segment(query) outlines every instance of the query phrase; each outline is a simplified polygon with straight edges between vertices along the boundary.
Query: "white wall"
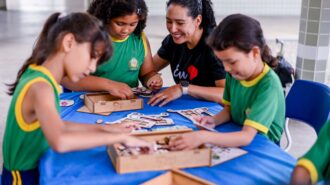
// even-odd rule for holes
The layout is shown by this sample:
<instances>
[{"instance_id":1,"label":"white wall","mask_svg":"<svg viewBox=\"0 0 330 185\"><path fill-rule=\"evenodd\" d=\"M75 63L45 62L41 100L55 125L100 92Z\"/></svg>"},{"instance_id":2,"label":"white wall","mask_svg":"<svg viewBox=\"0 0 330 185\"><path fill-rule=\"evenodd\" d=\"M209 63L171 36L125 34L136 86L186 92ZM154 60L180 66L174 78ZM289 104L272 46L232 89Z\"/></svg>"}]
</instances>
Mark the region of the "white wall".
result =
<instances>
[{"instance_id":1,"label":"white wall","mask_svg":"<svg viewBox=\"0 0 330 185\"><path fill-rule=\"evenodd\" d=\"M222 16L234 13L242 13L251 15L266 16L279 16L277 15L285 16L289 15L300 16L301 4L301 0L212 0L216 16L217 15ZM166 0L145 0L149 8L149 15L165 15L166 4Z\"/></svg>"}]
</instances>

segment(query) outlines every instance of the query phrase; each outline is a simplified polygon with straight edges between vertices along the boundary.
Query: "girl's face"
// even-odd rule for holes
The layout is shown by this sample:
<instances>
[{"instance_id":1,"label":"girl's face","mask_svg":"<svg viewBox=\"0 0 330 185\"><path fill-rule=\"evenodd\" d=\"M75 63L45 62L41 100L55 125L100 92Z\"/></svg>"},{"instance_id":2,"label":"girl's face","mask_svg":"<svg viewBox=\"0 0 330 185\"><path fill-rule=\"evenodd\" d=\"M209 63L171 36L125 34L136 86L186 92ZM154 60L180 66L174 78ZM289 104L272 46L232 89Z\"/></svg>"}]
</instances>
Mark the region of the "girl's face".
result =
<instances>
[{"instance_id":1,"label":"girl's face","mask_svg":"<svg viewBox=\"0 0 330 185\"><path fill-rule=\"evenodd\" d=\"M196 19L194 19L190 16L188 16L188 9L179 5L173 4L172 4L167 8L166 21L167 28L173 39L176 44L180 44L191 41L196 30L199 29L199 26L201 22L201 16L196 17Z\"/></svg>"},{"instance_id":2,"label":"girl's face","mask_svg":"<svg viewBox=\"0 0 330 185\"><path fill-rule=\"evenodd\" d=\"M218 51L214 50L215 55L222 61L226 72L231 73L232 77L238 80L246 80L248 81L253 79L258 72L257 69L260 60L261 59L258 60L258 55L259 57L261 56L257 53L259 52L259 48L255 47L248 53L246 53L240 50L235 47L230 47L225 50L221 51Z\"/></svg>"},{"instance_id":3,"label":"girl's face","mask_svg":"<svg viewBox=\"0 0 330 185\"><path fill-rule=\"evenodd\" d=\"M70 51L70 52L67 53L66 58L66 62L64 63L64 67L66 75L72 82L76 82L83 78L87 76L91 73L95 72L97 63L103 52L103 44L99 43L100 44L96 44L96 48L94 52L91 48L91 43L86 42L84 43L80 43L74 42Z\"/></svg>"},{"instance_id":4,"label":"girl's face","mask_svg":"<svg viewBox=\"0 0 330 185\"><path fill-rule=\"evenodd\" d=\"M108 31L113 38L120 40L122 40L126 38L134 31L138 24L139 20L138 15L135 13L130 14L132 15L127 15L111 19L109 24L108 25Z\"/></svg>"}]
</instances>

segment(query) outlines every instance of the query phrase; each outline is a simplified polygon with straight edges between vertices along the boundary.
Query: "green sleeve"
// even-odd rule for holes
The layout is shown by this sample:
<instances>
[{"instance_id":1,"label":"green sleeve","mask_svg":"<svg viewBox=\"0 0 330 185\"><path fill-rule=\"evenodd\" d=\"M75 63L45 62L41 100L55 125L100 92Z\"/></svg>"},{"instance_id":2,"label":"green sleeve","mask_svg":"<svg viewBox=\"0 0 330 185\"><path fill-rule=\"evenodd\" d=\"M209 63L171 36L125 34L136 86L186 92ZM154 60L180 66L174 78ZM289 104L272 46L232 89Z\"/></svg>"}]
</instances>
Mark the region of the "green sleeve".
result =
<instances>
[{"instance_id":1,"label":"green sleeve","mask_svg":"<svg viewBox=\"0 0 330 185\"><path fill-rule=\"evenodd\" d=\"M226 76L226 80L224 92L222 100L223 104L228 105L230 105L230 88L231 78L232 78L227 72Z\"/></svg>"},{"instance_id":2,"label":"green sleeve","mask_svg":"<svg viewBox=\"0 0 330 185\"><path fill-rule=\"evenodd\" d=\"M329 181L330 179L330 120L328 120L321 130L315 143L309 151L301 158L299 160L297 165L304 166L309 172L311 176L312 182L313 183L315 183L320 180L325 179Z\"/></svg>"},{"instance_id":3,"label":"green sleeve","mask_svg":"<svg viewBox=\"0 0 330 185\"><path fill-rule=\"evenodd\" d=\"M275 118L277 112L279 107L278 91L276 90L277 86L268 79L259 84L258 90L255 92L256 96L256 97L254 101L251 105L249 110L247 112L247 117L245 121L244 120L244 125L248 125L253 127L257 129L259 131L265 134L267 134L272 123Z\"/></svg>"}]
</instances>

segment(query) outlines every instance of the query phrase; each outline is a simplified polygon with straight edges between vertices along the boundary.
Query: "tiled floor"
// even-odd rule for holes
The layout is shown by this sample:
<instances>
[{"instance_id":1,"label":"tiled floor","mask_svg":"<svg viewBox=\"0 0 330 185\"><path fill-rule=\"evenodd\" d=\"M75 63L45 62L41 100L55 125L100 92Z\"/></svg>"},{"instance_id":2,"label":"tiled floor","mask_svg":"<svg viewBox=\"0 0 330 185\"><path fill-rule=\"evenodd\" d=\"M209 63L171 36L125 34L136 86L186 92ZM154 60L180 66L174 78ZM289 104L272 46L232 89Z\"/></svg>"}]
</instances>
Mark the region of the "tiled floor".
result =
<instances>
[{"instance_id":1,"label":"tiled floor","mask_svg":"<svg viewBox=\"0 0 330 185\"><path fill-rule=\"evenodd\" d=\"M6 93L6 88L5 83L10 83L14 81L17 71L31 52L35 40L41 29L43 23L47 17L52 12L48 11L30 11L26 12L14 11L0 11L0 111L0 141L2 141L2 136L5 124L7 110L9 106L10 98ZM285 55L292 64L295 65L295 58L299 21L299 17L260 17L259 19L262 25L266 36L269 40L271 46L276 52L278 49L274 43L274 38L279 38L284 40L287 47ZM293 135L294 143L290 152L293 156L300 156L308 149L315 140L316 136L312 129L307 125L296 122L291 122L290 127ZM152 52L155 53L160 45L162 40L167 33L165 26L165 17L149 17L146 32L149 38L150 43L152 47ZM79 0L71 0L69 4L58 3L49 5L55 9L62 9L80 11L85 10L84 4L87 4ZM167 67L162 73L166 86L173 84L171 73ZM2 162L2 154L0 157L0 165ZM217 18L218 22L221 18ZM2 148L1 146L0 153Z\"/></svg>"}]
</instances>

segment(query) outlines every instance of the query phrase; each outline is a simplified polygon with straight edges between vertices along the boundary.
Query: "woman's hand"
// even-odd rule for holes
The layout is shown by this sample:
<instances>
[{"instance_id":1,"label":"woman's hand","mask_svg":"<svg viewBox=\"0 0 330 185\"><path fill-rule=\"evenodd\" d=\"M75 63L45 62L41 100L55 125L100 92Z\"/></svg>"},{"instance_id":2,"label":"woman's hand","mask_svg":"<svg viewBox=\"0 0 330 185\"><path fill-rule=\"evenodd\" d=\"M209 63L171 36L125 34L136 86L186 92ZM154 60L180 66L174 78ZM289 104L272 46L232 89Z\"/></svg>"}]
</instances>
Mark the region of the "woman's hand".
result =
<instances>
[{"instance_id":1,"label":"woman's hand","mask_svg":"<svg viewBox=\"0 0 330 185\"><path fill-rule=\"evenodd\" d=\"M161 74L158 73L156 74L150 78L148 80L146 84L147 88L148 88L152 90L159 90L163 85L163 81L161 77Z\"/></svg>"},{"instance_id":2,"label":"woman's hand","mask_svg":"<svg viewBox=\"0 0 330 185\"><path fill-rule=\"evenodd\" d=\"M110 87L108 91L111 95L118 97L122 99L132 99L134 96L132 89L126 84L124 83L114 81L110 81L109 84Z\"/></svg>"},{"instance_id":3,"label":"woman's hand","mask_svg":"<svg viewBox=\"0 0 330 185\"><path fill-rule=\"evenodd\" d=\"M196 131L194 132L186 133L170 139L169 145L172 150L186 150L193 149L198 147L204 143L203 138L204 133L206 133L206 131Z\"/></svg>"},{"instance_id":4,"label":"woman's hand","mask_svg":"<svg viewBox=\"0 0 330 185\"><path fill-rule=\"evenodd\" d=\"M148 102L149 105L154 106L158 104L160 102L159 107L161 107L173 100L177 99L182 96L182 92L181 87L178 83L177 85L172 86L168 88L163 91L158 93L152 97L150 99Z\"/></svg>"}]
</instances>

